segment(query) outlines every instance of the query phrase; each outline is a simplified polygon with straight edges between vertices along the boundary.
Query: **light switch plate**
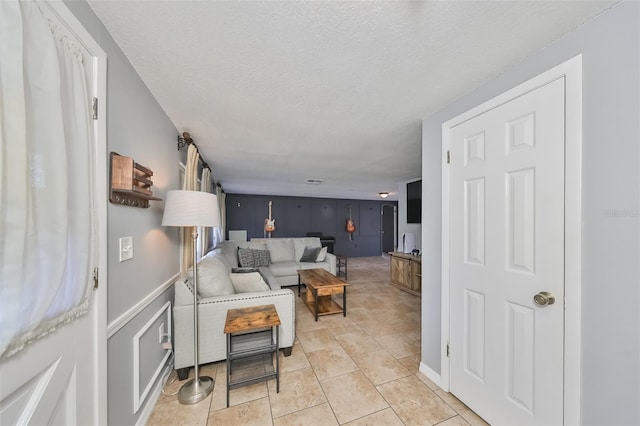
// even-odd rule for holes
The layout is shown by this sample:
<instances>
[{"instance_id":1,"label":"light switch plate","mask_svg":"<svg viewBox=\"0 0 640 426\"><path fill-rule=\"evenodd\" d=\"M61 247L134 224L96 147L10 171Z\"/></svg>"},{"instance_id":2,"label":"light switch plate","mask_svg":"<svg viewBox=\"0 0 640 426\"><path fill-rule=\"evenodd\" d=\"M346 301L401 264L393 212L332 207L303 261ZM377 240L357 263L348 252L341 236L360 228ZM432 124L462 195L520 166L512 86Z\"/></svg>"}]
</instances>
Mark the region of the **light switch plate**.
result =
<instances>
[{"instance_id":1,"label":"light switch plate","mask_svg":"<svg viewBox=\"0 0 640 426\"><path fill-rule=\"evenodd\" d=\"M119 239L119 261L122 262L133 258L133 242L132 237L123 237Z\"/></svg>"}]
</instances>

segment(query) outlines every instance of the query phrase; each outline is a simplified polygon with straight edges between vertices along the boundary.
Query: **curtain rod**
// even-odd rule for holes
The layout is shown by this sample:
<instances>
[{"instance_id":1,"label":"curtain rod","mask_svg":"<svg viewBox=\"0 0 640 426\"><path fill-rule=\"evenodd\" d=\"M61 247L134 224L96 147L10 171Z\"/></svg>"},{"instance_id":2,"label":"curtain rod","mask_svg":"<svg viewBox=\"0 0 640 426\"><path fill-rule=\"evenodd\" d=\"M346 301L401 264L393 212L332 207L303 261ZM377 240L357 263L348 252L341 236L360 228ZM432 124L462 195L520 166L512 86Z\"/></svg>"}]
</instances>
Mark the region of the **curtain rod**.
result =
<instances>
[{"instance_id":1,"label":"curtain rod","mask_svg":"<svg viewBox=\"0 0 640 426\"><path fill-rule=\"evenodd\" d=\"M190 133L186 131L182 133L182 136L178 135L177 140L177 147L178 151L187 146L191 144L195 147L199 155L199 159L201 162L203 168L206 168L212 171L208 164L206 162L201 154L197 145L193 139L191 138Z\"/></svg>"}]
</instances>

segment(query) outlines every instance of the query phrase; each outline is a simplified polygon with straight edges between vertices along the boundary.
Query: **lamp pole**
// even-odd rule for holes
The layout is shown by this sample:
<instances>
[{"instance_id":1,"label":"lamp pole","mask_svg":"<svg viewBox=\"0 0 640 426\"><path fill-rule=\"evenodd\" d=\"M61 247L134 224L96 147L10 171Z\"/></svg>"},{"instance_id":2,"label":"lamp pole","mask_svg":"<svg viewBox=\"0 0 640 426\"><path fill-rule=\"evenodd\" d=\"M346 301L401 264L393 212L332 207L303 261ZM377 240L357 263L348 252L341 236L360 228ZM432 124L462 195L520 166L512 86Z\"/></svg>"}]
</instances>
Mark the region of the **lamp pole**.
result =
<instances>
[{"instance_id":1,"label":"lamp pole","mask_svg":"<svg viewBox=\"0 0 640 426\"><path fill-rule=\"evenodd\" d=\"M193 293L194 297L193 308L194 338L194 378L183 385L178 392L178 401L182 404L195 404L208 396L212 391L215 383L211 377L199 375L199 320L197 300L197 285L198 281L197 274L196 252L197 248L197 239L198 235L196 226L192 226L193 258Z\"/></svg>"},{"instance_id":2,"label":"lamp pole","mask_svg":"<svg viewBox=\"0 0 640 426\"><path fill-rule=\"evenodd\" d=\"M167 226L177 226L185 228L190 227L191 231L193 250L193 314L194 336L194 378L186 382L180 389L178 393L178 401L183 404L195 404L208 396L213 390L214 382L211 377L199 375L199 334L197 290L198 281L196 255L197 249L198 226L209 227L220 226L217 198L214 194L198 191L174 190L167 193L162 225Z\"/></svg>"}]
</instances>

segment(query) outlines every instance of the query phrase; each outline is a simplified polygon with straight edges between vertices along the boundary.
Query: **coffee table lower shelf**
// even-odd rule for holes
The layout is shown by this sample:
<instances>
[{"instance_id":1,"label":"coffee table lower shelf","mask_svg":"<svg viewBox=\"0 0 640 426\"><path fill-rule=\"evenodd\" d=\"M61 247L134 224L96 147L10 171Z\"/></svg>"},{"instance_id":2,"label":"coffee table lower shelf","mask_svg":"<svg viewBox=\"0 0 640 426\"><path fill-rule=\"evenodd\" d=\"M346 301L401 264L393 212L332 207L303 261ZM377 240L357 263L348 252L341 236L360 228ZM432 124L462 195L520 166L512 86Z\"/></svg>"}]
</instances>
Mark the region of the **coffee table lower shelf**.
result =
<instances>
[{"instance_id":1,"label":"coffee table lower shelf","mask_svg":"<svg viewBox=\"0 0 640 426\"><path fill-rule=\"evenodd\" d=\"M319 316L332 314L341 313L346 317L347 307L347 290L346 288L349 284L343 281L324 269L320 268L314 268L305 270L298 270L298 295L300 296L300 290L302 285L306 287L305 303L312 313L317 321ZM342 307L332 299L332 296L342 294Z\"/></svg>"},{"instance_id":2,"label":"coffee table lower shelf","mask_svg":"<svg viewBox=\"0 0 640 426\"><path fill-rule=\"evenodd\" d=\"M331 296L318 296L318 304L317 315L319 316L339 313L343 313L344 309L339 304L332 300ZM315 301L311 294L311 300L305 300L306 307L308 307L312 314L316 315Z\"/></svg>"}]
</instances>

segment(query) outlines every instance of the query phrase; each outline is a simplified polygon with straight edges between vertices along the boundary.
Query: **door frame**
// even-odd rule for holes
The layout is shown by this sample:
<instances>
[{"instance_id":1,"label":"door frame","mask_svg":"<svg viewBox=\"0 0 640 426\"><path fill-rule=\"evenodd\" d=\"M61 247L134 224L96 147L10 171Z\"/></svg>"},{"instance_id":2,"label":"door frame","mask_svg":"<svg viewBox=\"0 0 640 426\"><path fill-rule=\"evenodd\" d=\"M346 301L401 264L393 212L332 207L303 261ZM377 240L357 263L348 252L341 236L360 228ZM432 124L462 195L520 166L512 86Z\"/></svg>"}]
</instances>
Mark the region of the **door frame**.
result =
<instances>
[{"instance_id":1,"label":"door frame","mask_svg":"<svg viewBox=\"0 0 640 426\"><path fill-rule=\"evenodd\" d=\"M384 228L384 207L393 207L393 225L394 223L393 232L393 243L394 247L393 247L392 251L397 251L397 242L398 218L397 209L398 211L397 205L389 203L382 203L380 213L381 211L381 219L380 230L381 228L380 243L381 253L385 255L384 246L384 236L381 231L385 231Z\"/></svg>"},{"instance_id":2,"label":"door frame","mask_svg":"<svg viewBox=\"0 0 640 426\"><path fill-rule=\"evenodd\" d=\"M108 280L107 223L108 175L107 160L107 55L100 45L96 40L62 1L58 0L41 0L40 4L48 8L77 38L92 55L94 63L94 75L90 76L96 83L96 96L98 100L97 111L97 117L94 121L93 134L95 140L94 159L95 168L93 172L98 241L96 243L98 274L98 287L93 290L90 303L93 308L90 312L93 331L92 342L94 358L93 362L96 367L91 382L94 399L94 424L107 424L107 367L107 284Z\"/></svg>"},{"instance_id":3,"label":"door frame","mask_svg":"<svg viewBox=\"0 0 640 426\"><path fill-rule=\"evenodd\" d=\"M447 354L450 332L450 292L449 288L450 272L450 207L450 169L447 165L447 158L451 143L450 136L451 129L459 124L555 80L565 78L565 155L564 224L565 244L564 248L565 264L564 276L565 288L564 313L564 379L563 398L564 424L581 424L581 313L582 227L581 207L582 203L581 191L582 153L582 55L578 55L473 108L442 124L442 200L441 292L441 370L440 385L444 391L449 391L450 375L449 358Z\"/></svg>"}]
</instances>

